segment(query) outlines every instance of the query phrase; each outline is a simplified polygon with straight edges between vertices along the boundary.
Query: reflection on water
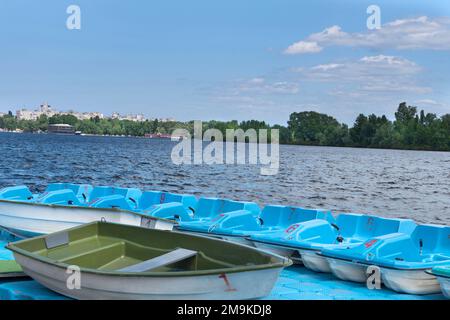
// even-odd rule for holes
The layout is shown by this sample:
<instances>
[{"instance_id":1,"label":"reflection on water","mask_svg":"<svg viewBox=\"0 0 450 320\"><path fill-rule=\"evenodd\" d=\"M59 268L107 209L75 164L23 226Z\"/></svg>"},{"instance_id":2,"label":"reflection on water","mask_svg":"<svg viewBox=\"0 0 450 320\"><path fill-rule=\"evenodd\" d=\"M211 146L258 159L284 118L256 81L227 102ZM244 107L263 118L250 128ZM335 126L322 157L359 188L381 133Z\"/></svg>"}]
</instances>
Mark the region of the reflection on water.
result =
<instances>
[{"instance_id":1,"label":"reflection on water","mask_svg":"<svg viewBox=\"0 0 450 320\"><path fill-rule=\"evenodd\" d=\"M171 163L170 153L175 142L154 139L14 134L0 133L0 187L11 185L25 184L41 192L49 182L91 183L97 185L112 185L178 192L193 193L197 195L223 197L239 200L255 201L262 205L267 203L296 205L307 207L332 209L334 213L345 212L359 212L396 217L409 217L421 222L450 224L450 153L434 152L316 147L290 146L280 146L280 165L279 174L274 176L260 176L260 166L248 165L189 165L177 166Z\"/></svg>"}]
</instances>

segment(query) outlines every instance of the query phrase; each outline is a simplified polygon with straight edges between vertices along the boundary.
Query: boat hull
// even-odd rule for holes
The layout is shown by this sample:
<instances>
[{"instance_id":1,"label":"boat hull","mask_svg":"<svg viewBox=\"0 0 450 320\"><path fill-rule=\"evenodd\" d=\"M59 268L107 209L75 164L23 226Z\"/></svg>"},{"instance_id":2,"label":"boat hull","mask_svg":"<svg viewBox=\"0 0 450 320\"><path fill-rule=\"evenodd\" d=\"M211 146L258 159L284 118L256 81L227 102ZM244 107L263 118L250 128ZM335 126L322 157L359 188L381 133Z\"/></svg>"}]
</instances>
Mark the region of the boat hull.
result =
<instances>
[{"instance_id":1,"label":"boat hull","mask_svg":"<svg viewBox=\"0 0 450 320\"><path fill-rule=\"evenodd\" d=\"M219 235L220 239L230 241L237 243L242 244L249 246L254 247L253 242L250 241L243 237L237 236L220 236Z\"/></svg>"},{"instance_id":2,"label":"boat hull","mask_svg":"<svg viewBox=\"0 0 450 320\"><path fill-rule=\"evenodd\" d=\"M382 281L385 285L387 287L395 291L403 293L416 294L429 294L442 292L441 291L438 280L435 276L426 272L432 270L402 270L387 268L381 268Z\"/></svg>"},{"instance_id":3,"label":"boat hull","mask_svg":"<svg viewBox=\"0 0 450 320\"><path fill-rule=\"evenodd\" d=\"M282 256L286 257L292 260L295 264L299 264L301 265L303 263L300 255L297 249L289 248L272 244L260 242L253 241L253 246L259 249Z\"/></svg>"},{"instance_id":4,"label":"boat hull","mask_svg":"<svg viewBox=\"0 0 450 320\"><path fill-rule=\"evenodd\" d=\"M331 273L331 269L329 263L325 257L318 255L318 251L312 250L299 250L301 257L303 263L305 267L316 272Z\"/></svg>"},{"instance_id":5,"label":"boat hull","mask_svg":"<svg viewBox=\"0 0 450 320\"><path fill-rule=\"evenodd\" d=\"M172 222L151 217L147 217L133 212L115 209L108 209L84 207L77 207L59 206L16 202L0 200L0 227L20 237L27 238L40 235L52 233L84 224L96 221L104 221L136 226L141 226L166 230L172 230L174 226Z\"/></svg>"},{"instance_id":6,"label":"boat hull","mask_svg":"<svg viewBox=\"0 0 450 320\"><path fill-rule=\"evenodd\" d=\"M351 261L347 261L339 259L330 258L326 258L329 265L332 273L338 278L345 281L350 281L364 283L367 281L367 265L359 264Z\"/></svg>"},{"instance_id":7,"label":"boat hull","mask_svg":"<svg viewBox=\"0 0 450 320\"><path fill-rule=\"evenodd\" d=\"M133 300L201 300L206 299L210 300L249 299L260 298L269 295L277 280L282 268L278 268L221 274L177 277L164 276L154 277L132 276L123 277L112 275L103 275L80 272L80 284L79 289L69 289L67 283L70 275L65 268L49 264L15 253L15 259L22 266L25 273L44 286L56 292L74 299L85 300L114 300L118 299Z\"/></svg>"},{"instance_id":8,"label":"boat hull","mask_svg":"<svg viewBox=\"0 0 450 320\"><path fill-rule=\"evenodd\" d=\"M440 285L441 290L443 294L446 298L450 299L450 278L437 276L438 281Z\"/></svg>"}]
</instances>

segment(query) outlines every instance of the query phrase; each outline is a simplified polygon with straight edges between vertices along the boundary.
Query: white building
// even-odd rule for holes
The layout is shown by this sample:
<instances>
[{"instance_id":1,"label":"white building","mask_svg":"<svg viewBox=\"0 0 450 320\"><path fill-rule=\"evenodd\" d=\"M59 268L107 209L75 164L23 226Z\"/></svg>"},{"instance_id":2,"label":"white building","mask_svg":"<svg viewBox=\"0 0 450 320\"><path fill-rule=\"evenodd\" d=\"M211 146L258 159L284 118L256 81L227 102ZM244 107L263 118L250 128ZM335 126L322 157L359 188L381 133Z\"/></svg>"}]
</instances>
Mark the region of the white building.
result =
<instances>
[{"instance_id":1,"label":"white building","mask_svg":"<svg viewBox=\"0 0 450 320\"><path fill-rule=\"evenodd\" d=\"M40 106L38 110L30 111L32 110L23 109L16 111L16 115L17 119L22 120L37 120L41 115L45 115L48 117L52 117L52 116L57 114L57 112L52 109L51 106L46 103L45 103Z\"/></svg>"},{"instance_id":2,"label":"white building","mask_svg":"<svg viewBox=\"0 0 450 320\"><path fill-rule=\"evenodd\" d=\"M23 109L16 111L16 116L18 120L37 120L38 116L38 112L36 111L31 111L26 109Z\"/></svg>"},{"instance_id":3,"label":"white building","mask_svg":"<svg viewBox=\"0 0 450 320\"><path fill-rule=\"evenodd\" d=\"M111 114L111 119L126 120L137 122L142 122L146 120L145 116L142 114L128 114L124 116L116 112L115 112Z\"/></svg>"},{"instance_id":4,"label":"white building","mask_svg":"<svg viewBox=\"0 0 450 320\"><path fill-rule=\"evenodd\" d=\"M111 119L115 120L113 119L120 119L120 117L121 117L119 113L115 112L113 114L112 112Z\"/></svg>"},{"instance_id":5,"label":"white building","mask_svg":"<svg viewBox=\"0 0 450 320\"><path fill-rule=\"evenodd\" d=\"M177 121L173 118L161 118L157 120L160 122L173 122Z\"/></svg>"},{"instance_id":6,"label":"white building","mask_svg":"<svg viewBox=\"0 0 450 320\"><path fill-rule=\"evenodd\" d=\"M82 120L89 120L89 119L98 117L100 119L104 119L104 115L102 113L96 112L82 112L68 111L70 112L61 113L64 114L71 115L76 117L77 119Z\"/></svg>"},{"instance_id":7,"label":"white building","mask_svg":"<svg viewBox=\"0 0 450 320\"><path fill-rule=\"evenodd\" d=\"M55 115L71 115L75 116L78 120L87 120L98 117L100 119L105 119L104 113L96 112L79 112L71 110L64 112L60 112L53 109L48 103L45 103L40 106L38 110L30 111L32 110L23 109L16 111L16 115L19 120L37 120L41 115L45 115L49 118ZM117 112L113 112L110 119L127 120L137 122L143 122L147 120L144 114L128 114L124 116ZM159 118L158 121L161 122L173 122L177 120L171 118ZM151 118L150 121L152 121L156 119Z\"/></svg>"},{"instance_id":8,"label":"white building","mask_svg":"<svg viewBox=\"0 0 450 320\"><path fill-rule=\"evenodd\" d=\"M74 112L76 111L60 112L52 109L52 107L46 103L45 103L40 106L38 110L30 111L32 110L23 109L16 111L16 115L19 120L37 120L41 115L45 115L49 118L55 115L71 115L75 116L78 120L88 120L97 117L104 120L104 115L99 112Z\"/></svg>"}]
</instances>

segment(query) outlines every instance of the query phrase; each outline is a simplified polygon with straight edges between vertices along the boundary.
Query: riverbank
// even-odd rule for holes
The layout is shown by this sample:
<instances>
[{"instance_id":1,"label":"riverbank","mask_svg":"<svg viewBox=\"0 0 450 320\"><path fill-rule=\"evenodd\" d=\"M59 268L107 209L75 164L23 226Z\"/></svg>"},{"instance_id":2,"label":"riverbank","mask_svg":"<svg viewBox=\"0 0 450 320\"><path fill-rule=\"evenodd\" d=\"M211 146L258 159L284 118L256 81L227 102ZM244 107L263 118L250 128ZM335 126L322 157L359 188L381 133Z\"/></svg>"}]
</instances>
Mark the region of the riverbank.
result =
<instances>
[{"instance_id":1,"label":"riverbank","mask_svg":"<svg viewBox=\"0 0 450 320\"><path fill-rule=\"evenodd\" d=\"M346 147L378 148L387 149L442 151L450 151L450 114L446 114L439 117L435 114L418 111L417 107L409 106L404 102L399 105L395 114L395 120L391 121L385 115L379 116L372 114L368 116L361 114L356 118L352 127L339 122L329 115L311 111L294 112L290 116L286 126L280 125L270 125L263 121L254 120L244 121L202 121L202 134L209 129L215 129L221 132L224 138L227 130L253 130L257 132L262 129L267 130L269 138L273 129L279 130L279 143L284 144ZM72 126L75 130L86 134L120 136L133 136L138 137L146 135L169 134L178 129L185 130L193 135L195 122L191 121L184 122L176 121L159 122L158 120L141 122L126 120L92 118L88 120L80 120L71 115L55 115L50 118L42 117L36 120L19 120L11 114L0 117L0 128L11 130L20 130L28 132L46 131L50 124L67 124Z\"/></svg>"},{"instance_id":2,"label":"riverbank","mask_svg":"<svg viewBox=\"0 0 450 320\"><path fill-rule=\"evenodd\" d=\"M387 150L410 151L440 152L448 153L450 150L440 150L426 149L418 147L417 148L395 147L391 147L363 146L340 146L330 145L308 144L297 144L289 142L280 143L280 145L292 146L313 147L339 148L359 149L378 150ZM156 137L137 136L127 135L114 135L92 134L86 134L82 133L81 135L75 135L78 136L90 137L121 138L129 138L146 139L150 139L171 140L170 138L162 137L154 136ZM0 134L3 133L19 134L42 135L53 135L46 132L34 132L12 131L4 131L0 130ZM247 140L245 143L249 143ZM75 136L74 134L70 136ZM195 139L194 137L191 139Z\"/></svg>"}]
</instances>

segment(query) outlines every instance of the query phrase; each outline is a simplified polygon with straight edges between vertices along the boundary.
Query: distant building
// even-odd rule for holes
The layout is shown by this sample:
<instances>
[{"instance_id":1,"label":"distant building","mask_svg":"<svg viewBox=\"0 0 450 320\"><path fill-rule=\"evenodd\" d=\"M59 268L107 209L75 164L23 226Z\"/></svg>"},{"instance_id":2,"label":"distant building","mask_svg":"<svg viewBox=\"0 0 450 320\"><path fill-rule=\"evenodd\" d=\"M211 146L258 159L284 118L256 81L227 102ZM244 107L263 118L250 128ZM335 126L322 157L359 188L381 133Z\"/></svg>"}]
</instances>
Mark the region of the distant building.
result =
<instances>
[{"instance_id":1,"label":"distant building","mask_svg":"<svg viewBox=\"0 0 450 320\"><path fill-rule=\"evenodd\" d=\"M152 121L156 121L164 123L165 122L176 122L176 119L172 118L150 118L147 120Z\"/></svg>"},{"instance_id":2,"label":"distant building","mask_svg":"<svg viewBox=\"0 0 450 320\"><path fill-rule=\"evenodd\" d=\"M79 120L89 120L89 119L98 117L100 119L104 119L104 115L102 113L96 112L83 112L68 111L61 114L71 115L75 117Z\"/></svg>"},{"instance_id":3,"label":"distant building","mask_svg":"<svg viewBox=\"0 0 450 320\"><path fill-rule=\"evenodd\" d=\"M116 120L114 119L121 120L125 120L137 122L143 122L147 120L143 114L128 114L124 116L116 112L115 112L111 114L111 119Z\"/></svg>"},{"instance_id":4,"label":"distant building","mask_svg":"<svg viewBox=\"0 0 450 320\"><path fill-rule=\"evenodd\" d=\"M157 120L160 122L173 122L177 121L173 118L162 118Z\"/></svg>"},{"instance_id":5,"label":"distant building","mask_svg":"<svg viewBox=\"0 0 450 320\"><path fill-rule=\"evenodd\" d=\"M52 109L50 105L47 104L49 103L45 103L40 106L40 112L43 114L53 114L55 113Z\"/></svg>"},{"instance_id":6,"label":"distant building","mask_svg":"<svg viewBox=\"0 0 450 320\"><path fill-rule=\"evenodd\" d=\"M16 111L16 116L18 120L37 120L38 117L37 112L24 109L23 109Z\"/></svg>"},{"instance_id":7,"label":"distant building","mask_svg":"<svg viewBox=\"0 0 450 320\"><path fill-rule=\"evenodd\" d=\"M115 112L113 114L112 112L111 119L115 120L116 119L120 119L120 117L121 117L119 113Z\"/></svg>"},{"instance_id":8,"label":"distant building","mask_svg":"<svg viewBox=\"0 0 450 320\"><path fill-rule=\"evenodd\" d=\"M48 133L59 134L75 134L75 130L73 126L66 124L52 124L48 125Z\"/></svg>"},{"instance_id":9,"label":"distant building","mask_svg":"<svg viewBox=\"0 0 450 320\"><path fill-rule=\"evenodd\" d=\"M61 112L54 110L51 106L45 103L40 106L38 110L30 111L32 110L23 109L16 111L16 115L17 119L22 120L37 120L41 115L45 115L49 118L55 115L71 115L75 116L78 120L87 120L98 117L100 120L105 118L103 114L99 112L74 112L76 111Z\"/></svg>"},{"instance_id":10,"label":"distant building","mask_svg":"<svg viewBox=\"0 0 450 320\"><path fill-rule=\"evenodd\" d=\"M87 113L83 113L83 115L88 116L90 118L94 118L98 117L100 119L105 119L104 114L97 112L85 112Z\"/></svg>"},{"instance_id":11,"label":"distant building","mask_svg":"<svg viewBox=\"0 0 450 320\"><path fill-rule=\"evenodd\" d=\"M79 120L88 120L94 118L104 119L106 118L103 113L97 112L79 112L71 110L64 112L57 111L52 108L48 103L44 103L36 110L29 110L24 108L16 111L16 116L18 120L37 120L40 116L44 115L49 118L55 115L71 115L75 117ZM122 115L118 112L114 112L109 119L125 120L137 122L152 121L157 120L160 122L175 122L176 120L172 118L153 118L147 119L142 113L136 114L132 114Z\"/></svg>"},{"instance_id":12,"label":"distant building","mask_svg":"<svg viewBox=\"0 0 450 320\"><path fill-rule=\"evenodd\" d=\"M16 115L17 119L22 120L37 120L41 115L45 115L49 118L58 113L51 108L51 106L46 103L45 103L40 106L38 110L30 111L32 110L23 109L16 111Z\"/></svg>"}]
</instances>

